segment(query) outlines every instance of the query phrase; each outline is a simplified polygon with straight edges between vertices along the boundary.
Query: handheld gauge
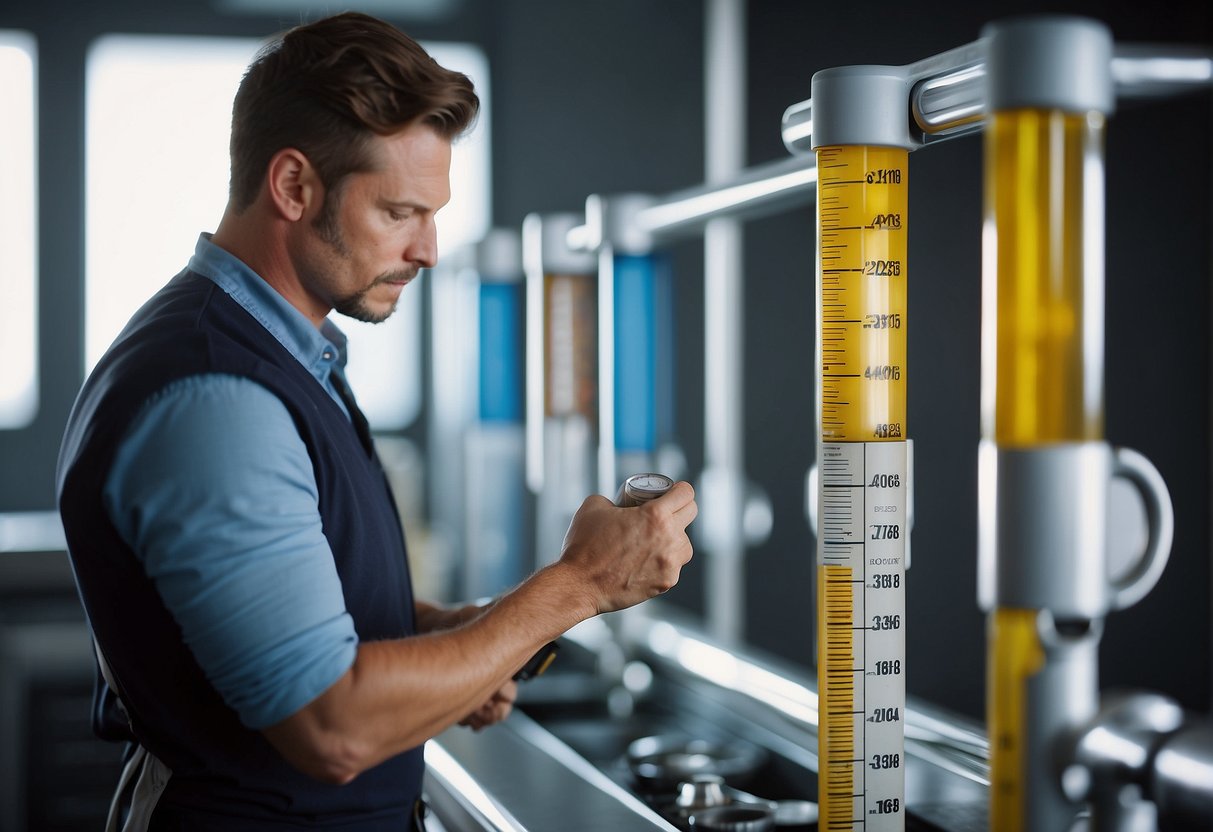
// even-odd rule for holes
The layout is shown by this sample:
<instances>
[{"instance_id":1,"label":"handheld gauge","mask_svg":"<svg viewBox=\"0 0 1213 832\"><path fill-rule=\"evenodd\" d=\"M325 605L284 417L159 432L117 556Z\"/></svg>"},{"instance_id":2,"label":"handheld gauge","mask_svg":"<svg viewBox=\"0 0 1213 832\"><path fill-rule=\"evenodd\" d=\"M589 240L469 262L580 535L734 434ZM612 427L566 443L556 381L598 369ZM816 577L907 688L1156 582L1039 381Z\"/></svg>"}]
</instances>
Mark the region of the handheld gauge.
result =
<instances>
[{"instance_id":1,"label":"handheld gauge","mask_svg":"<svg viewBox=\"0 0 1213 832\"><path fill-rule=\"evenodd\" d=\"M644 473L631 476L624 482L616 499L616 504L621 507L633 507L648 502L665 494L673 486L673 480L665 475L654 473Z\"/></svg>"},{"instance_id":2,"label":"handheld gauge","mask_svg":"<svg viewBox=\"0 0 1213 832\"><path fill-rule=\"evenodd\" d=\"M828 146L818 148L818 295L820 398L818 581L819 782L820 830L904 830L905 572L907 521L906 386L908 150L894 147Z\"/></svg>"}]
</instances>

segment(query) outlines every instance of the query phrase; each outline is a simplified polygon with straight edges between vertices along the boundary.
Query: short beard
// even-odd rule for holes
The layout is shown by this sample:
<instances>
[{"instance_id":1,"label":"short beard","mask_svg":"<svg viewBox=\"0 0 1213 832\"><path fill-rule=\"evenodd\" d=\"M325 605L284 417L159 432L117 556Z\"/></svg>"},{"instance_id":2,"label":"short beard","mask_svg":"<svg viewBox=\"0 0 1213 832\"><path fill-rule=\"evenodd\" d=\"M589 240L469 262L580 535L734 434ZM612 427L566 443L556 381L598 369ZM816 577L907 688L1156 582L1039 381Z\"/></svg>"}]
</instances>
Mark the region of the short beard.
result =
<instances>
[{"instance_id":1,"label":"short beard","mask_svg":"<svg viewBox=\"0 0 1213 832\"><path fill-rule=\"evenodd\" d=\"M394 302L386 312L376 312L370 309L366 302L366 295L377 286L385 283L411 280L416 274L416 269L406 269L379 275L371 285L354 294L334 301L334 309L338 312L351 318L361 321L374 324L382 323L395 312L398 302Z\"/></svg>"},{"instance_id":2,"label":"short beard","mask_svg":"<svg viewBox=\"0 0 1213 832\"><path fill-rule=\"evenodd\" d=\"M377 286L384 283L411 280L417 273L417 269L404 269L379 275L370 286L350 296L333 300L333 308L338 312L356 320L374 324L382 323L395 312L398 302L382 313L371 310L366 303L366 295ZM351 253L341 232L337 217L343 192L339 186L327 194L320 212L313 222L313 226L323 242L330 246L342 259L349 259Z\"/></svg>"}]
</instances>

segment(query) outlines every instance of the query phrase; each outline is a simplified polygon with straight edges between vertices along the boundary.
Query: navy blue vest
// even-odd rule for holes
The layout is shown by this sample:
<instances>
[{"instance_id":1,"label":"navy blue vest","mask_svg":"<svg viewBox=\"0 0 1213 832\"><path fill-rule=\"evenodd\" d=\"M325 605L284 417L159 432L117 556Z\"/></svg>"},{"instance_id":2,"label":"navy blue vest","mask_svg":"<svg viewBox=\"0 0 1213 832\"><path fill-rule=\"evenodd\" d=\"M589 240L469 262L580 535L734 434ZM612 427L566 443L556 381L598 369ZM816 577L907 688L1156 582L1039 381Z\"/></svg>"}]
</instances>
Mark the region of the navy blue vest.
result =
<instances>
[{"instance_id":1,"label":"navy blue vest","mask_svg":"<svg viewBox=\"0 0 1213 832\"><path fill-rule=\"evenodd\" d=\"M357 633L363 641L404 637L415 633L414 605L402 530L380 461L362 447L352 423L312 375L251 315L206 277L187 271L177 276L137 313L85 383L70 417L60 455L58 475L59 504L79 591L93 631L113 671L138 741L174 771L156 817L191 815L188 829L271 829L274 820L362 831L405 828L403 819L420 793L423 764L421 748L401 754L338 788L312 780L288 765L259 732L245 728L209 685L141 564L113 527L101 502L102 489L122 435L150 395L174 380L206 372L245 376L273 392L287 407L311 457L319 492L319 512Z\"/></svg>"}]
</instances>

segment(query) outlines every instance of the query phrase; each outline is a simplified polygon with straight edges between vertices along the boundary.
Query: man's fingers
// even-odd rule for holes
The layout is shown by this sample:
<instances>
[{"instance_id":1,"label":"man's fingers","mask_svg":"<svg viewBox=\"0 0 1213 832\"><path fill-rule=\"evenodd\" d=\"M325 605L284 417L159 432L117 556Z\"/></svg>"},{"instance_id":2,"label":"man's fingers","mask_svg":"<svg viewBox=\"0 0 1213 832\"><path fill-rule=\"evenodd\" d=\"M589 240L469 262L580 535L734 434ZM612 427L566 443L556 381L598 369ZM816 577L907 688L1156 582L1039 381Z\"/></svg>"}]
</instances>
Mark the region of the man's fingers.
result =
<instances>
[{"instance_id":1,"label":"man's fingers","mask_svg":"<svg viewBox=\"0 0 1213 832\"><path fill-rule=\"evenodd\" d=\"M694 505L695 492L693 487L687 481L678 481L672 485L666 493L652 502L656 504L660 504L674 515Z\"/></svg>"}]
</instances>

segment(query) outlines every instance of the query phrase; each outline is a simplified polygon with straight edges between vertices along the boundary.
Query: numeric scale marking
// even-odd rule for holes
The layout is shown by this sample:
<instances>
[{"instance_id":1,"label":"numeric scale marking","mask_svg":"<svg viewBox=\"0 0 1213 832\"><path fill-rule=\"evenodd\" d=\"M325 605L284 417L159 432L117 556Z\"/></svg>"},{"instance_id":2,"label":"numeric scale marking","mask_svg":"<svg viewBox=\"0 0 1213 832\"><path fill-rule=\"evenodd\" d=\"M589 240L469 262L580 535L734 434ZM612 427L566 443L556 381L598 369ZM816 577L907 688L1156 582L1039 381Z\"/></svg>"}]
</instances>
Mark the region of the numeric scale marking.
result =
<instances>
[{"instance_id":1,"label":"numeric scale marking","mask_svg":"<svg viewBox=\"0 0 1213 832\"><path fill-rule=\"evenodd\" d=\"M827 147L818 149L820 416L818 575L819 779L820 829L896 832L904 829L905 581L907 458L905 438L906 212L906 150L879 147Z\"/></svg>"}]
</instances>

